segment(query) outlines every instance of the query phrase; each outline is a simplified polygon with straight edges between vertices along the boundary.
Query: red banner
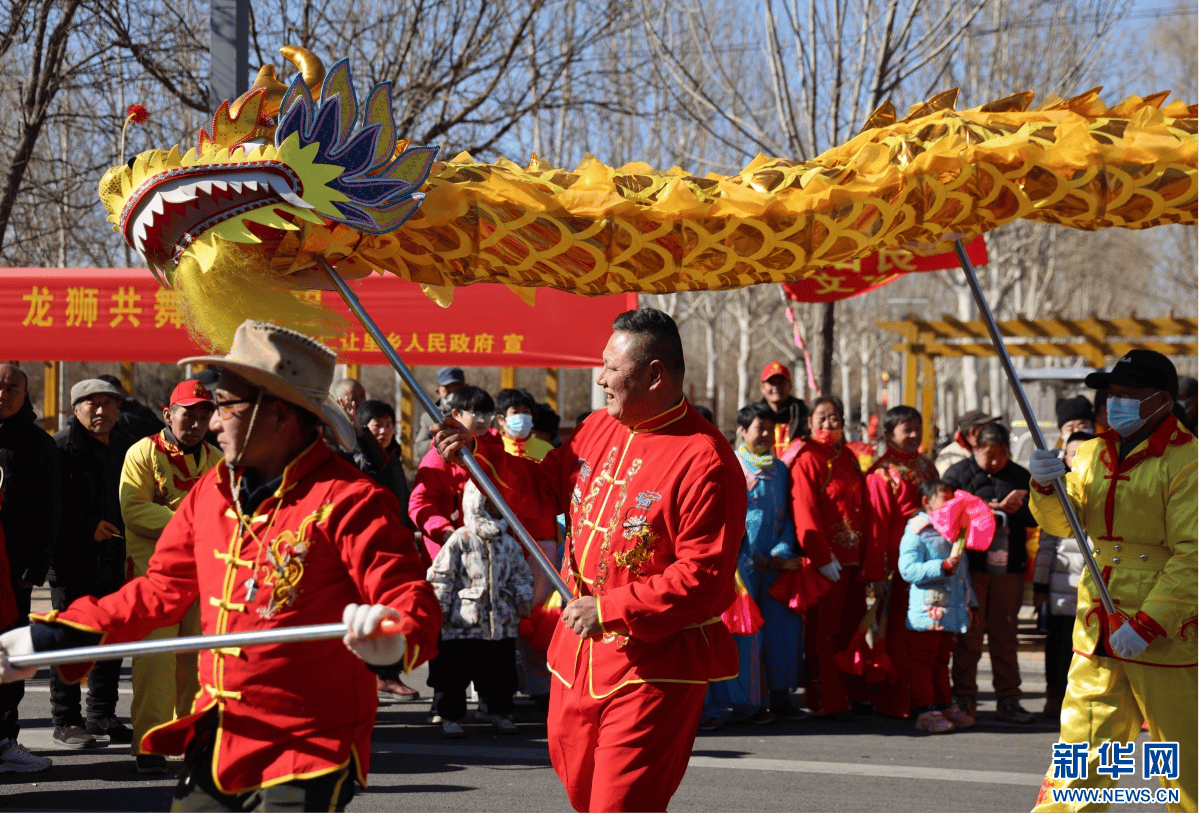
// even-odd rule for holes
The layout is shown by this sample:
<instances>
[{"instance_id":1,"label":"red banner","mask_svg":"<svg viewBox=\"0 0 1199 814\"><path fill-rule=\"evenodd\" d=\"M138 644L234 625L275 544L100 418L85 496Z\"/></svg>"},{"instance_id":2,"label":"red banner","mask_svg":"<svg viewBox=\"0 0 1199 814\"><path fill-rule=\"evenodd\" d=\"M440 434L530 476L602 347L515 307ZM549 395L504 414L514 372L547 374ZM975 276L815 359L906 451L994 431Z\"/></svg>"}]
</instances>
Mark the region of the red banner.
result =
<instances>
[{"instance_id":1,"label":"red banner","mask_svg":"<svg viewBox=\"0 0 1199 814\"><path fill-rule=\"evenodd\" d=\"M363 304L407 364L414 366L435 365L536 367L599 367L601 354L611 330L611 322L619 313L638 307L636 294L583 297L545 288L537 290L535 307L529 307L503 285L481 284L456 290L452 306L443 309L427 299L418 286L392 276L373 276L353 284ZM0 268L0 357L7 359L112 362L171 362L201 352L182 324L174 291L161 288L146 269L110 269ZM331 342L343 363L387 365L384 354L350 314L337 292L310 292L332 310L343 315L353 327L347 335Z\"/></svg>"},{"instance_id":2,"label":"red banner","mask_svg":"<svg viewBox=\"0 0 1199 814\"><path fill-rule=\"evenodd\" d=\"M956 253L951 252L927 256L916 255L904 250L890 249L848 262L827 267L802 281L782 284L788 299L798 302L825 302L845 299L871 291L889 283L906 273L951 269L960 267ZM967 244L967 254L974 266L980 266L989 262L983 237L979 236Z\"/></svg>"}]
</instances>

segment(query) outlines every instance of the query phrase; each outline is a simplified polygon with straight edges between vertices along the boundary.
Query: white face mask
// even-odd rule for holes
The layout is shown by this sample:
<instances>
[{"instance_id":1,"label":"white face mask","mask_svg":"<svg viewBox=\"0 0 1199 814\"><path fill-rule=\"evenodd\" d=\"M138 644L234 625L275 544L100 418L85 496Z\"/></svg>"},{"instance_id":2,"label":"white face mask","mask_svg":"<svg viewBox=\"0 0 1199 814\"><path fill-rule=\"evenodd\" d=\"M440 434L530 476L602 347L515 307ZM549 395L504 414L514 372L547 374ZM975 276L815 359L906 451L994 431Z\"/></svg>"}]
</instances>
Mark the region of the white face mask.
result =
<instances>
[{"instance_id":1,"label":"white face mask","mask_svg":"<svg viewBox=\"0 0 1199 814\"><path fill-rule=\"evenodd\" d=\"M1169 402L1165 403L1149 416L1144 418L1140 417L1140 412L1143 401L1153 398L1156 393L1143 400L1127 398L1109 397L1107 404L1108 414L1107 418L1109 426L1123 438L1127 438L1137 433L1147 421L1161 411Z\"/></svg>"},{"instance_id":2,"label":"white face mask","mask_svg":"<svg viewBox=\"0 0 1199 814\"><path fill-rule=\"evenodd\" d=\"M524 439L530 434L533 424L532 416L528 414L517 414L506 417L504 420L506 432L510 436L517 439Z\"/></svg>"}]
</instances>

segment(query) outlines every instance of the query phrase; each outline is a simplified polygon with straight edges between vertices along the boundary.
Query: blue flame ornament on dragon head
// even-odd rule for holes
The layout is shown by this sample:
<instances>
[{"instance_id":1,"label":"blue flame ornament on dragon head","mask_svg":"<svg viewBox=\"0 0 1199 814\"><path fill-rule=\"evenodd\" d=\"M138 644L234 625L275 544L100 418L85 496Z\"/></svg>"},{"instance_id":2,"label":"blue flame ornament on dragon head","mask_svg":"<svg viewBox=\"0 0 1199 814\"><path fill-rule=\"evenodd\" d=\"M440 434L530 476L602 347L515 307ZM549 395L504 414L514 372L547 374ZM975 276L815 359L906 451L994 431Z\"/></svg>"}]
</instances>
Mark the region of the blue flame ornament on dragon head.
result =
<instances>
[{"instance_id":1,"label":"blue flame ornament on dragon head","mask_svg":"<svg viewBox=\"0 0 1199 814\"><path fill-rule=\"evenodd\" d=\"M100 197L114 225L165 285L173 285L182 263L194 263L200 273L211 271L230 242L296 288L319 282L311 270L316 254L334 261L353 252L353 242L394 230L417 210L424 195L418 191L433 168L437 147L408 147L408 141L397 139L392 113L389 81L374 86L360 105L347 59L337 62L326 75L308 52L291 47L283 52L303 69L287 88L275 79L273 69L264 67L254 88L231 104L225 101L214 116L211 133L201 130L197 148L181 155L178 149L146 151L127 164L108 170L100 184ZM298 244L280 254L279 250L288 240Z\"/></svg>"}]
</instances>

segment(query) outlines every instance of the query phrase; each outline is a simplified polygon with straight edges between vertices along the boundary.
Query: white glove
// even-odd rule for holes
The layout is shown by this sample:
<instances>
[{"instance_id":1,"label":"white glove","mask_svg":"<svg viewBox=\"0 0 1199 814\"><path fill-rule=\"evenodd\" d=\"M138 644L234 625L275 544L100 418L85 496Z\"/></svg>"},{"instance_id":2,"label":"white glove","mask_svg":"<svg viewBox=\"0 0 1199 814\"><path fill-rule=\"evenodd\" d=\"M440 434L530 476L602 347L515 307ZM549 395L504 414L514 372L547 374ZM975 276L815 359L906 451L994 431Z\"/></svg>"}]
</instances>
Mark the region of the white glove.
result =
<instances>
[{"instance_id":1,"label":"white glove","mask_svg":"<svg viewBox=\"0 0 1199 814\"><path fill-rule=\"evenodd\" d=\"M828 564L819 567L817 571L832 582L838 581L841 573L841 565L837 559L833 558Z\"/></svg>"},{"instance_id":2,"label":"white glove","mask_svg":"<svg viewBox=\"0 0 1199 814\"><path fill-rule=\"evenodd\" d=\"M368 664L379 666L388 666L397 664L403 658L406 648L406 638L401 634L372 636L383 618L400 619L399 614L390 607L383 605L359 605L351 603L344 608L343 619L347 632L343 641L348 648Z\"/></svg>"},{"instance_id":3,"label":"white glove","mask_svg":"<svg viewBox=\"0 0 1199 814\"><path fill-rule=\"evenodd\" d=\"M1032 451L1028 468L1032 479L1042 486L1050 487L1055 479L1066 474L1067 470L1064 460L1058 457L1055 451L1037 449Z\"/></svg>"},{"instance_id":4,"label":"white glove","mask_svg":"<svg viewBox=\"0 0 1199 814\"><path fill-rule=\"evenodd\" d=\"M30 630L29 626L25 626L11 630L0 635L0 684L32 679L38 671L37 667L16 668L11 665L8 660L7 656L26 655L34 653Z\"/></svg>"},{"instance_id":5,"label":"white glove","mask_svg":"<svg viewBox=\"0 0 1199 814\"><path fill-rule=\"evenodd\" d=\"M1140 655L1147 647L1149 643L1142 638L1132 627L1129 622L1125 621L1120 628L1110 635L1109 643L1113 652L1124 659L1133 659Z\"/></svg>"}]
</instances>

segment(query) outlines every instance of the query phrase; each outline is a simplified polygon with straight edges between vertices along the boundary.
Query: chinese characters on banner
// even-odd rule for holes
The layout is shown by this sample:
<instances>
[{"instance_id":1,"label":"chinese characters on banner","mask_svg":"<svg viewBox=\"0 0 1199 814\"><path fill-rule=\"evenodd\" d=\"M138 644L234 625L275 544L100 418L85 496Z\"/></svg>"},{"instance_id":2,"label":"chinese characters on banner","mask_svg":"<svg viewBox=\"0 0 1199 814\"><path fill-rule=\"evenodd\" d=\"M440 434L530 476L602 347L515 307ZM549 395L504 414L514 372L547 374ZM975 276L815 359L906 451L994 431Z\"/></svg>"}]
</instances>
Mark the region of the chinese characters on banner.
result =
<instances>
[{"instance_id":1,"label":"chinese characters on banner","mask_svg":"<svg viewBox=\"0 0 1199 814\"><path fill-rule=\"evenodd\" d=\"M801 281L782 284L788 299L798 302L826 302L844 299L871 291L894 280L903 273L952 269L960 266L955 252L922 257L900 249L889 249L851 261L827 267ZM984 238L980 236L966 244L967 255L974 266L986 265L988 259Z\"/></svg>"},{"instance_id":2,"label":"chinese characters on banner","mask_svg":"<svg viewBox=\"0 0 1199 814\"><path fill-rule=\"evenodd\" d=\"M456 290L454 305L443 309L428 300L417 285L389 276L374 276L352 285L389 342L409 365L511 366L516 367L597 367L615 316L638 305L634 294L587 298L548 289L538 289L536 307L529 307L504 286L482 284ZM185 329L175 292L158 286L148 271L132 269L59 269L25 268L0 270L0 358L25 360L172 362L201 350ZM388 364L378 345L353 318L336 292L305 292L344 317L349 328L344 336L323 338L346 363Z\"/></svg>"}]
</instances>

